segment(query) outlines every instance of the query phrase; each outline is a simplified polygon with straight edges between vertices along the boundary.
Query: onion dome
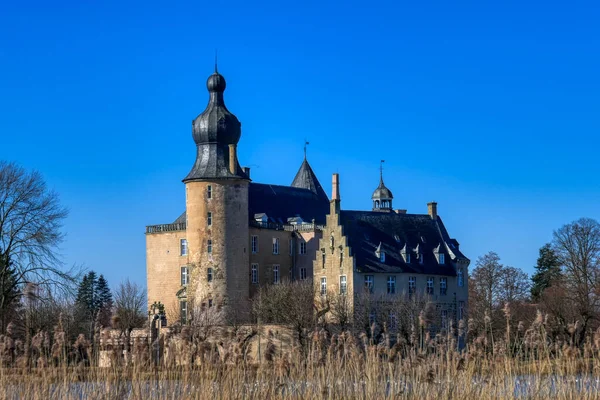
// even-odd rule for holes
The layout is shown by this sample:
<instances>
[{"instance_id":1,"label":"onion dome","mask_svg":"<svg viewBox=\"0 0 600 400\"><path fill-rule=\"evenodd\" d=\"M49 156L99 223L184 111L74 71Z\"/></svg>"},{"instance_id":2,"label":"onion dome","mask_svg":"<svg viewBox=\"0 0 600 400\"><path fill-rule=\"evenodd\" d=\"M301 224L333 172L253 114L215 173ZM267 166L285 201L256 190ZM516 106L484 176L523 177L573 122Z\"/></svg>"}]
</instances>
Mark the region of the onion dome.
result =
<instances>
[{"instance_id":1,"label":"onion dome","mask_svg":"<svg viewBox=\"0 0 600 400\"><path fill-rule=\"evenodd\" d=\"M192 136L197 148L197 154L195 162L189 174L184 178L184 182L200 180L231 179L237 179L250 180L247 174L240 166L237 159L237 145L241 136L241 124L235 115L230 112L225 105L223 94L226 87L226 80L217 70L215 64L215 72L207 78L206 86L209 93L209 100L205 110L192 121Z\"/></svg>"},{"instance_id":2,"label":"onion dome","mask_svg":"<svg viewBox=\"0 0 600 400\"><path fill-rule=\"evenodd\" d=\"M193 122L193 138L196 144L208 143L237 144L241 135L241 124L235 115L230 112L225 105L223 95L226 85L225 78L216 71L208 78L206 85L210 95L208 104L206 108Z\"/></svg>"}]
</instances>

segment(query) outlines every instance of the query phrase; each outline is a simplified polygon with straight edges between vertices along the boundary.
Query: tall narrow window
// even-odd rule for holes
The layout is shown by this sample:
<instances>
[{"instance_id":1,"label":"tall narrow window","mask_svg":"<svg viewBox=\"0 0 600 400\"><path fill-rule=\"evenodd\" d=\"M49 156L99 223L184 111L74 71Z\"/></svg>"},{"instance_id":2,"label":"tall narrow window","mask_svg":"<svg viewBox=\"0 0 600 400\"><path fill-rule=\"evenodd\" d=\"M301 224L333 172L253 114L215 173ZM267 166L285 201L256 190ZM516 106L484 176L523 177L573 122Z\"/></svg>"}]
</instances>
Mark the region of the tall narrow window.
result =
<instances>
[{"instance_id":1,"label":"tall narrow window","mask_svg":"<svg viewBox=\"0 0 600 400\"><path fill-rule=\"evenodd\" d=\"M212 187L213 186L209 185L207 187L207 198L210 199L212 198Z\"/></svg>"},{"instance_id":2,"label":"tall narrow window","mask_svg":"<svg viewBox=\"0 0 600 400\"><path fill-rule=\"evenodd\" d=\"M457 282L459 287L463 287L464 285L464 281L463 270L461 269L459 269L457 273Z\"/></svg>"},{"instance_id":3,"label":"tall narrow window","mask_svg":"<svg viewBox=\"0 0 600 400\"><path fill-rule=\"evenodd\" d=\"M213 299L208 299L208 306L209 308L213 306Z\"/></svg>"},{"instance_id":4,"label":"tall narrow window","mask_svg":"<svg viewBox=\"0 0 600 400\"><path fill-rule=\"evenodd\" d=\"M442 254L439 254L439 264L445 264L445 256L442 252Z\"/></svg>"},{"instance_id":5,"label":"tall narrow window","mask_svg":"<svg viewBox=\"0 0 600 400\"><path fill-rule=\"evenodd\" d=\"M210 240L207 240L207 251L210 255L212 252L212 240L208 239Z\"/></svg>"},{"instance_id":6,"label":"tall narrow window","mask_svg":"<svg viewBox=\"0 0 600 400\"><path fill-rule=\"evenodd\" d=\"M387 293L390 294L395 294L396 292L396 276L388 276L387 283Z\"/></svg>"},{"instance_id":7,"label":"tall narrow window","mask_svg":"<svg viewBox=\"0 0 600 400\"><path fill-rule=\"evenodd\" d=\"M273 254L279 254L279 238L273 238L273 244L272 248Z\"/></svg>"},{"instance_id":8,"label":"tall narrow window","mask_svg":"<svg viewBox=\"0 0 600 400\"><path fill-rule=\"evenodd\" d=\"M447 293L447 278L443 277L445 278L440 278L440 295L446 295Z\"/></svg>"},{"instance_id":9,"label":"tall narrow window","mask_svg":"<svg viewBox=\"0 0 600 400\"><path fill-rule=\"evenodd\" d=\"M324 270L325 266L326 258L326 254L323 248L322 255L322 267Z\"/></svg>"},{"instance_id":10,"label":"tall narrow window","mask_svg":"<svg viewBox=\"0 0 600 400\"><path fill-rule=\"evenodd\" d=\"M303 268L300 268L300 280L305 280L307 277L307 271L305 267L301 267Z\"/></svg>"},{"instance_id":11,"label":"tall narrow window","mask_svg":"<svg viewBox=\"0 0 600 400\"><path fill-rule=\"evenodd\" d=\"M306 254L306 242L304 241L300 241L299 244L299 254L303 255Z\"/></svg>"},{"instance_id":12,"label":"tall narrow window","mask_svg":"<svg viewBox=\"0 0 600 400\"><path fill-rule=\"evenodd\" d=\"M341 275L343 276L340 276L340 294L345 295L347 292L347 278L345 275Z\"/></svg>"},{"instance_id":13,"label":"tall narrow window","mask_svg":"<svg viewBox=\"0 0 600 400\"><path fill-rule=\"evenodd\" d=\"M181 285L187 285L189 282L189 275L188 273L189 271L187 266L183 266L182 268L181 266Z\"/></svg>"},{"instance_id":14,"label":"tall narrow window","mask_svg":"<svg viewBox=\"0 0 600 400\"><path fill-rule=\"evenodd\" d=\"M212 212L208 212L207 215L207 225L210 226L212 225Z\"/></svg>"},{"instance_id":15,"label":"tall narrow window","mask_svg":"<svg viewBox=\"0 0 600 400\"><path fill-rule=\"evenodd\" d=\"M446 329L447 326L448 312L447 310L441 310L441 327L442 329Z\"/></svg>"},{"instance_id":16,"label":"tall narrow window","mask_svg":"<svg viewBox=\"0 0 600 400\"><path fill-rule=\"evenodd\" d=\"M374 276L372 275L365 275L364 279L365 283L365 287L366 289L369 293L373 293L374 289Z\"/></svg>"},{"instance_id":17,"label":"tall narrow window","mask_svg":"<svg viewBox=\"0 0 600 400\"><path fill-rule=\"evenodd\" d=\"M410 253L407 253L406 256L406 263L410 264L411 262L411 260Z\"/></svg>"},{"instance_id":18,"label":"tall narrow window","mask_svg":"<svg viewBox=\"0 0 600 400\"><path fill-rule=\"evenodd\" d=\"M207 268L207 280L208 282L212 282L213 280L213 269L211 268Z\"/></svg>"},{"instance_id":19,"label":"tall narrow window","mask_svg":"<svg viewBox=\"0 0 600 400\"><path fill-rule=\"evenodd\" d=\"M258 282L258 264L252 264L251 267L251 280L253 284L257 284Z\"/></svg>"},{"instance_id":20,"label":"tall narrow window","mask_svg":"<svg viewBox=\"0 0 600 400\"><path fill-rule=\"evenodd\" d=\"M380 262L384 263L385 261L385 253L386 252L382 251L380 253Z\"/></svg>"},{"instance_id":21,"label":"tall narrow window","mask_svg":"<svg viewBox=\"0 0 600 400\"><path fill-rule=\"evenodd\" d=\"M187 302L186 300L182 300L181 302L180 300L180 316L181 324L185 325L187 321Z\"/></svg>"},{"instance_id":22,"label":"tall narrow window","mask_svg":"<svg viewBox=\"0 0 600 400\"><path fill-rule=\"evenodd\" d=\"M418 254L418 259L420 264L423 264L423 254Z\"/></svg>"},{"instance_id":23,"label":"tall narrow window","mask_svg":"<svg viewBox=\"0 0 600 400\"><path fill-rule=\"evenodd\" d=\"M434 293L434 278L432 277L428 277L427 279L427 283L426 292L428 295L433 295Z\"/></svg>"},{"instance_id":24,"label":"tall narrow window","mask_svg":"<svg viewBox=\"0 0 600 400\"><path fill-rule=\"evenodd\" d=\"M275 284L279 284L280 282L279 265L274 265L273 268L273 283Z\"/></svg>"},{"instance_id":25,"label":"tall narrow window","mask_svg":"<svg viewBox=\"0 0 600 400\"><path fill-rule=\"evenodd\" d=\"M410 294L414 294L416 291L416 277L409 277L409 281L408 292Z\"/></svg>"},{"instance_id":26,"label":"tall narrow window","mask_svg":"<svg viewBox=\"0 0 600 400\"><path fill-rule=\"evenodd\" d=\"M293 254L293 241L291 238L289 241L289 255L292 256Z\"/></svg>"},{"instance_id":27,"label":"tall narrow window","mask_svg":"<svg viewBox=\"0 0 600 400\"><path fill-rule=\"evenodd\" d=\"M327 278L325 277L321 277L321 281L320 292L321 295L326 295L327 291Z\"/></svg>"},{"instance_id":28,"label":"tall narrow window","mask_svg":"<svg viewBox=\"0 0 600 400\"><path fill-rule=\"evenodd\" d=\"M188 253L188 248L187 239L180 239L180 255L183 256L187 255Z\"/></svg>"},{"instance_id":29,"label":"tall narrow window","mask_svg":"<svg viewBox=\"0 0 600 400\"><path fill-rule=\"evenodd\" d=\"M251 238L251 250L253 254L259 253L258 252L258 236L254 235Z\"/></svg>"}]
</instances>

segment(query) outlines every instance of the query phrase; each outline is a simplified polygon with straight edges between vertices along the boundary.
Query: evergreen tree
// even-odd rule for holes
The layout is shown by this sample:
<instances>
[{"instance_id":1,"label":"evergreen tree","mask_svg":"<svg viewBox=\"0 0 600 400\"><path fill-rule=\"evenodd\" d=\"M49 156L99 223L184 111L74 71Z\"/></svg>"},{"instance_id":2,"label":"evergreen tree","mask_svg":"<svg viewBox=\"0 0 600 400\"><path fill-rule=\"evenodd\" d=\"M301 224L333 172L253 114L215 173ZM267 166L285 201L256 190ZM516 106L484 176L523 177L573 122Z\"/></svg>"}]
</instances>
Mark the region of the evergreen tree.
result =
<instances>
[{"instance_id":1,"label":"evergreen tree","mask_svg":"<svg viewBox=\"0 0 600 400\"><path fill-rule=\"evenodd\" d=\"M550 244L546 244L540 248L537 263L535 267L536 271L532 278L532 285L531 289L532 299L536 302L539 298L544 290L551 286L553 282L557 281L562 275L560 262L558 256L552 248Z\"/></svg>"},{"instance_id":2,"label":"evergreen tree","mask_svg":"<svg viewBox=\"0 0 600 400\"><path fill-rule=\"evenodd\" d=\"M0 254L0 334L3 334L8 324L16 315L19 304L19 298L20 294L16 270L12 265L7 254Z\"/></svg>"},{"instance_id":3,"label":"evergreen tree","mask_svg":"<svg viewBox=\"0 0 600 400\"><path fill-rule=\"evenodd\" d=\"M91 271L84 276L79 286L75 305L76 319L79 323L79 330L92 335L94 322L98 312L98 306L97 293L98 279L95 271Z\"/></svg>"},{"instance_id":4,"label":"evergreen tree","mask_svg":"<svg viewBox=\"0 0 600 400\"><path fill-rule=\"evenodd\" d=\"M97 282L96 292L97 306L97 321L101 326L106 327L110 325L110 320L112 315L112 311L113 303L112 295L107 282L103 275L100 275Z\"/></svg>"}]
</instances>

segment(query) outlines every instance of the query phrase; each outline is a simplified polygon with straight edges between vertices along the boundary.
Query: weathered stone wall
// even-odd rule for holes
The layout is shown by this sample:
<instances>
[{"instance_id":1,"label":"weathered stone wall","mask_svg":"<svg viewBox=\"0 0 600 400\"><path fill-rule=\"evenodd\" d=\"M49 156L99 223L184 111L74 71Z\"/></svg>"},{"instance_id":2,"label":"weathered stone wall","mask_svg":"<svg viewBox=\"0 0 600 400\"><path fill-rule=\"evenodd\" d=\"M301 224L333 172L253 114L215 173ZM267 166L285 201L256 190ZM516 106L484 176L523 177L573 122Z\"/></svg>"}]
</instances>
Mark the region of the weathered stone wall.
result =
<instances>
[{"instance_id":1,"label":"weathered stone wall","mask_svg":"<svg viewBox=\"0 0 600 400\"><path fill-rule=\"evenodd\" d=\"M249 235L248 218L248 181L224 181L215 182L206 181L198 182L187 182L186 189L187 233L191 268L191 280L188 291L188 304L202 303L218 305L227 302L239 316L249 311L249 287L248 272L249 258L248 239ZM212 281L209 281L208 268L212 269ZM209 240L212 241L212 253L208 251ZM211 199L207 196L209 184L211 188ZM208 213L211 213L211 226L208 225Z\"/></svg>"},{"instance_id":2,"label":"weathered stone wall","mask_svg":"<svg viewBox=\"0 0 600 400\"><path fill-rule=\"evenodd\" d=\"M188 255L180 255L180 240L186 238L186 231L177 231L173 232L169 232L146 234L146 261L147 291L148 309L153 302L162 302L165 306L168 321L175 321L179 319L179 304L176 294L181 287L181 267L188 265Z\"/></svg>"}]
</instances>

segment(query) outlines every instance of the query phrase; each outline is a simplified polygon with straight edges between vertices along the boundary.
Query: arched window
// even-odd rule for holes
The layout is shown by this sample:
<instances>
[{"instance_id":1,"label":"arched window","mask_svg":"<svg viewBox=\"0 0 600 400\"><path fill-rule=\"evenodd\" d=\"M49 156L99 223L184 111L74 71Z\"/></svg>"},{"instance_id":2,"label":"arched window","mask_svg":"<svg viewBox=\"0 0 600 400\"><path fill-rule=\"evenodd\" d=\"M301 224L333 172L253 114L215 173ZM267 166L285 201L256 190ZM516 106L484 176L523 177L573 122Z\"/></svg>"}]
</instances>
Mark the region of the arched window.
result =
<instances>
[{"instance_id":1,"label":"arched window","mask_svg":"<svg viewBox=\"0 0 600 400\"><path fill-rule=\"evenodd\" d=\"M375 208L379 208L380 202L379 204L379 200L376 200L375 203Z\"/></svg>"}]
</instances>

